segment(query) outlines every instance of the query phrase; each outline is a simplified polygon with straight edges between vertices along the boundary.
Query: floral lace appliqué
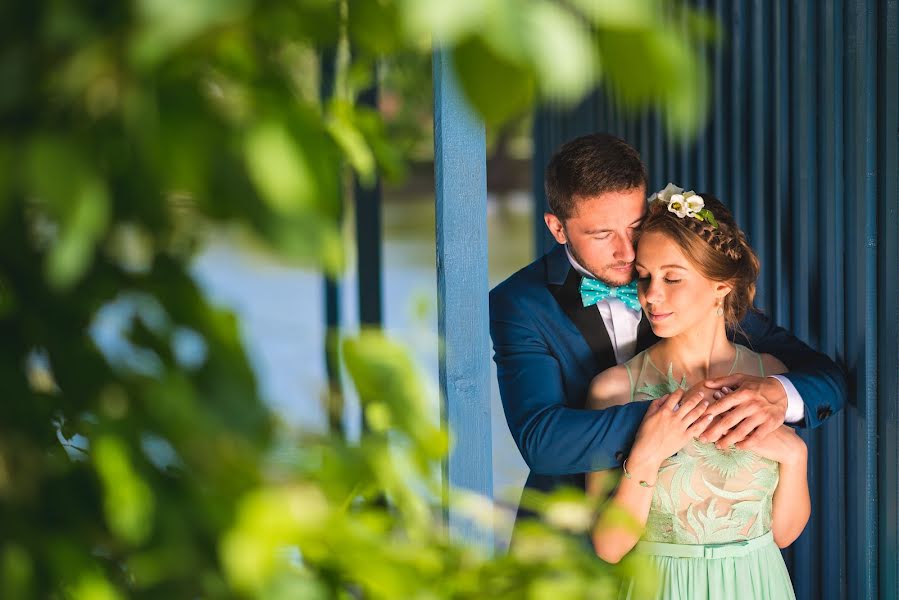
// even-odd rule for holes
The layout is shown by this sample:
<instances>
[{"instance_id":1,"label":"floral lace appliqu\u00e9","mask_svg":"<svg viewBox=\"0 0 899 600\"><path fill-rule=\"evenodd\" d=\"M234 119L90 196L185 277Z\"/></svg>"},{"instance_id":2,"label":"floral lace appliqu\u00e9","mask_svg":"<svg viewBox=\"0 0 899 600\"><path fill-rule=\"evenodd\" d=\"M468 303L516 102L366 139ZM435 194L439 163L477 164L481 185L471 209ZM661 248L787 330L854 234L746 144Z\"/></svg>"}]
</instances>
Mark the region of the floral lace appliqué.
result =
<instances>
[{"instance_id":1,"label":"floral lace appliqu\u00e9","mask_svg":"<svg viewBox=\"0 0 899 600\"><path fill-rule=\"evenodd\" d=\"M761 457L755 453L733 447L721 451L713 443L702 443L694 439L676 454L663 462L660 468L643 540L687 544L705 544L724 543L755 538L767 532L771 525L772 498L779 479L779 467L777 463ZM670 363L666 375L655 368L639 370L640 376L633 384L634 392L644 394L651 400L688 387L685 375L679 382L673 377L673 367ZM742 372L753 374L751 359L758 356L745 349L740 349L748 359L746 364L734 365ZM650 360L644 353L631 360Z\"/></svg>"}]
</instances>

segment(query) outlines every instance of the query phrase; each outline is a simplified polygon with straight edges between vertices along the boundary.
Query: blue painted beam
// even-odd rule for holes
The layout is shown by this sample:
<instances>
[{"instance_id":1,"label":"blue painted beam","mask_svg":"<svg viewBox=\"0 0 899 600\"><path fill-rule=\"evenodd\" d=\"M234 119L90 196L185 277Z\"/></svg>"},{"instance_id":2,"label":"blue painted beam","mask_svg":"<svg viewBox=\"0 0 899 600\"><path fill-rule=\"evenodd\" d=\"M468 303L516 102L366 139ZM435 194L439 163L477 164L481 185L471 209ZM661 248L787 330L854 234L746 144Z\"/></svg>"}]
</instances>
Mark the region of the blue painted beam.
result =
<instances>
[{"instance_id":1,"label":"blue painted beam","mask_svg":"<svg viewBox=\"0 0 899 600\"><path fill-rule=\"evenodd\" d=\"M774 188L772 195L771 217L772 223L771 234L774 240L787 240L789 235L785 217L789 205L790 181L789 158L789 125L790 121L789 108L790 89L789 84L789 59L791 51L788 28L789 20L787 2L778 2L775 7L773 15L774 77L774 164L773 168ZM791 329L789 305L789 276L787 248L784 243L775 243L773 261L773 279L771 283L771 297L768 302L769 313L776 322L787 329Z\"/></svg>"},{"instance_id":2,"label":"blue painted beam","mask_svg":"<svg viewBox=\"0 0 899 600\"><path fill-rule=\"evenodd\" d=\"M878 383L879 415L878 432L881 443L879 450L880 462L878 474L879 486L879 586L881 597L899 598L899 135L899 46L899 2L892 0L880 3L878 18L878 130L888 133L879 137L877 170L879 205L877 219L879 245L878 280L881 291L878 295L878 313L881 317L878 340Z\"/></svg>"},{"instance_id":3,"label":"blue painted beam","mask_svg":"<svg viewBox=\"0 0 899 600\"><path fill-rule=\"evenodd\" d=\"M770 210L768 204L773 191L771 166L774 162L770 152L770 143L772 131L771 86L768 75L772 57L770 37L771 8L768 0L754 0L752 10L750 61L750 77L753 82L749 98L750 104L749 113L753 126L749 128L749 148L748 175L752 191L749 198L749 219L745 226L751 243L757 252L763 271L757 283L756 305L765 311L770 303L768 275L772 268L768 228Z\"/></svg>"},{"instance_id":4,"label":"blue painted beam","mask_svg":"<svg viewBox=\"0 0 899 600\"><path fill-rule=\"evenodd\" d=\"M382 288L382 267L381 184L379 177L371 187L362 186L357 176L354 181L355 214L357 251L359 320L361 326L381 327L383 315L382 306L383 295ZM372 108L377 108L377 89L376 84L360 93L358 101L360 105Z\"/></svg>"},{"instance_id":5,"label":"blue painted beam","mask_svg":"<svg viewBox=\"0 0 899 600\"><path fill-rule=\"evenodd\" d=\"M471 521L454 509L453 492L472 492L493 500L490 383L490 363L485 129L466 102L454 74L449 53L438 48L433 55L438 313L438 329L442 344L439 373L442 420L449 429L453 443L444 471L445 513L451 538L472 541L489 550L493 547L493 528Z\"/></svg>"},{"instance_id":6,"label":"blue painted beam","mask_svg":"<svg viewBox=\"0 0 899 600\"><path fill-rule=\"evenodd\" d=\"M846 242L844 214L845 206L844 182L843 75L844 32L842 7L826 2L821 5L820 65L821 89L833 91L821 95L820 134L820 189L818 202L820 237L819 268L823 292L817 300L821 303L819 349L841 361L845 359L843 332L845 328L845 294L833 292L845 289L846 267L844 252ZM847 555L854 551L847 547L847 515L845 496L854 492L847 485L846 434L846 410L824 426L824 441L819 446L821 467L819 496L815 497L817 517L811 526L821 528L817 565L827 565L827 569L817 568L817 576L821 584L822 600L835 600L847 597ZM838 502L820 503L819 498L839 498Z\"/></svg>"},{"instance_id":7,"label":"blue painted beam","mask_svg":"<svg viewBox=\"0 0 899 600\"><path fill-rule=\"evenodd\" d=\"M815 4L797 0L792 4L791 35L793 50L791 54L793 75L791 94L792 116L790 125L791 165L789 216L791 223L791 252L792 258L790 286L792 333L814 346L817 342L809 324L817 320L818 304L812 300L818 296L812 286L815 264L815 225L820 213L810 210L817 196L817 116L818 96L816 86L817 46L815 12ZM826 507L816 503L812 509L810 524L792 546L796 558L792 570L797 598L814 599L821 597L820 578L816 577L819 562L815 560L802 560L798 557L818 557L822 519ZM809 449L809 488L811 497L820 498L818 474L822 466L817 451L821 436L816 432L800 431Z\"/></svg>"},{"instance_id":8,"label":"blue painted beam","mask_svg":"<svg viewBox=\"0 0 899 600\"><path fill-rule=\"evenodd\" d=\"M856 492L848 494L849 540L856 550L850 558L848 568L848 596L854 598L879 598L877 568L879 560L878 552L877 411L877 285L876 276L877 256L876 121L877 59L876 12L873 0L855 0L846 5L846 47L844 52L846 88L853 91L846 96L845 147L846 194L847 198L845 217L849 230L847 245L846 351L849 370L850 405L847 411L849 464L849 489Z\"/></svg>"},{"instance_id":9,"label":"blue painted beam","mask_svg":"<svg viewBox=\"0 0 899 600\"><path fill-rule=\"evenodd\" d=\"M323 284L326 328L324 342L326 375L328 387L327 392L327 416L330 430L336 433L343 433L343 398L340 374L339 342L338 333L340 325L340 285L338 280L326 274ZM334 91L336 70L336 48L329 48L322 51L320 58L320 98L324 101L332 96ZM342 220L342 214L337 217Z\"/></svg>"}]
</instances>

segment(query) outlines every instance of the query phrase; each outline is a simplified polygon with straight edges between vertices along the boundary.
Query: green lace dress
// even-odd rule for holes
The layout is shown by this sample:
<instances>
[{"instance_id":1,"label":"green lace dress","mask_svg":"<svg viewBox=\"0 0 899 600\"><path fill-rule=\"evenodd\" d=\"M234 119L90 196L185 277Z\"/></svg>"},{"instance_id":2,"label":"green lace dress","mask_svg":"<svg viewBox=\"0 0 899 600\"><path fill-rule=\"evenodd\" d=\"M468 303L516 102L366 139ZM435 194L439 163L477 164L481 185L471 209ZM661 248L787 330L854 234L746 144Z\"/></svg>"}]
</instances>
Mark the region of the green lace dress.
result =
<instances>
[{"instance_id":1,"label":"green lace dress","mask_svg":"<svg viewBox=\"0 0 899 600\"><path fill-rule=\"evenodd\" d=\"M695 439L661 465L645 531L634 551L646 556L657 569L659 578L655 598L668 600L727 599L775 600L795 598L790 578L781 554L771 535L773 495L779 479L779 463L761 457L753 452L735 449L719 450L711 443L704 444ZM670 367L664 374L643 351L625 364L631 382L631 401L657 398L687 384L673 380ZM731 372L764 375L761 356L737 344L737 353ZM622 597L635 599L638 595L633 581L623 590Z\"/></svg>"}]
</instances>

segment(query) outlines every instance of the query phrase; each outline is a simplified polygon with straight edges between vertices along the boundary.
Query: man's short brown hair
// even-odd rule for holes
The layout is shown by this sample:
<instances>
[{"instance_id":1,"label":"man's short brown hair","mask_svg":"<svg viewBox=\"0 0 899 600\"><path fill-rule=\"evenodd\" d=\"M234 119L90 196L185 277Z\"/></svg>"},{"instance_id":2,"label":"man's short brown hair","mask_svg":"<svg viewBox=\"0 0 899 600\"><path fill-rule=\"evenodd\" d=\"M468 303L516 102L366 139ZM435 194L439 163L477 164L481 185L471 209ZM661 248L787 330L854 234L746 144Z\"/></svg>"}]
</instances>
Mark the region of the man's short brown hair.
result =
<instances>
[{"instance_id":1,"label":"man's short brown hair","mask_svg":"<svg viewBox=\"0 0 899 600\"><path fill-rule=\"evenodd\" d=\"M545 171L545 189L550 211L563 221L574 214L578 199L598 196L604 193L624 191L640 187L646 188L647 180L646 169L637 150L619 138L606 133L595 133L579 137L564 144L552 157Z\"/></svg>"}]
</instances>

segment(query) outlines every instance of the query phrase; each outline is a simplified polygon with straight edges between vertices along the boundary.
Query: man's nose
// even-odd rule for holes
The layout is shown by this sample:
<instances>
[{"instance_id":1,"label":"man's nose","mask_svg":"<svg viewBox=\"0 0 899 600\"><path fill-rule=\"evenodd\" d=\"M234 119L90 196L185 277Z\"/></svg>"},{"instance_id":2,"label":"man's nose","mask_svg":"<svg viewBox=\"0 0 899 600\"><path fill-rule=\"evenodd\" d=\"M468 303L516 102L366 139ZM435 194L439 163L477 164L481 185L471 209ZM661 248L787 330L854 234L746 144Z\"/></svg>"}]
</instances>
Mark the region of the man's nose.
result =
<instances>
[{"instance_id":1,"label":"man's nose","mask_svg":"<svg viewBox=\"0 0 899 600\"><path fill-rule=\"evenodd\" d=\"M632 263L635 258L635 250L632 238L628 235L616 237L616 246L614 250L614 258L617 260L628 263Z\"/></svg>"}]
</instances>

